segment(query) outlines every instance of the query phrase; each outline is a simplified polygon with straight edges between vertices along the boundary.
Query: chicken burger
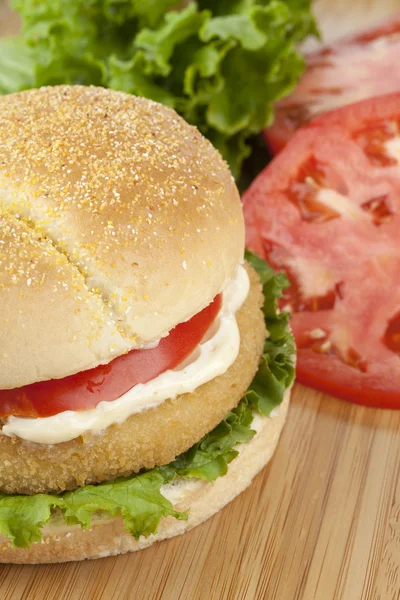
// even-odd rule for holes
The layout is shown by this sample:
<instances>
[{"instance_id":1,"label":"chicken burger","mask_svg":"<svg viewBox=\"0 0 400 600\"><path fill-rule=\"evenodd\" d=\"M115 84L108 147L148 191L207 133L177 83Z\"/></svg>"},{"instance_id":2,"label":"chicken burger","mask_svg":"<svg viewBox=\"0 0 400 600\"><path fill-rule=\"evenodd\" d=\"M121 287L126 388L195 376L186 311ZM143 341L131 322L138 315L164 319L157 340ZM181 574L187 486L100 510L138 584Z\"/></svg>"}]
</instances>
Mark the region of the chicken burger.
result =
<instances>
[{"instance_id":1,"label":"chicken burger","mask_svg":"<svg viewBox=\"0 0 400 600\"><path fill-rule=\"evenodd\" d=\"M170 109L149 100L95 87L61 86L28 91L0 98L0 561L29 563L77 560L133 551L183 532L208 518L243 490L271 456L284 423L293 375L293 343L284 313L277 312L276 301L284 281L250 253L244 261L244 228L240 198L227 166L208 140Z\"/></svg>"}]
</instances>

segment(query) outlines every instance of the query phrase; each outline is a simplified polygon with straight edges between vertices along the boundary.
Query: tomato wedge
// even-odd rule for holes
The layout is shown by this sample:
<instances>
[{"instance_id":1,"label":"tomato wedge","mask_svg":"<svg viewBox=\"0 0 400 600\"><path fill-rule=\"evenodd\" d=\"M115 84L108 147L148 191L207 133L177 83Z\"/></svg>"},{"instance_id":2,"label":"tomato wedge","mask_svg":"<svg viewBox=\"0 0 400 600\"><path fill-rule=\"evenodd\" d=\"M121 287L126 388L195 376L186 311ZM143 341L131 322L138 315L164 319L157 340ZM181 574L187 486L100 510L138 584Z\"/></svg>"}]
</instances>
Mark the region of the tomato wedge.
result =
<instances>
[{"instance_id":1,"label":"tomato wedge","mask_svg":"<svg viewBox=\"0 0 400 600\"><path fill-rule=\"evenodd\" d=\"M400 70L396 67L400 53L400 13L382 25L355 36L343 39L307 55L306 60L307 68L301 80L293 93L278 103L275 110L275 120L272 126L265 130L265 137L273 154L279 152L298 128L305 125L317 116L335 108L364 99L400 90Z\"/></svg>"},{"instance_id":2,"label":"tomato wedge","mask_svg":"<svg viewBox=\"0 0 400 600\"><path fill-rule=\"evenodd\" d=\"M298 381L353 402L381 407L400 408L400 93L378 97L341 108L317 119L310 125L298 131L285 148L260 175L244 195L244 208L247 231L247 246L268 260L275 268L285 270L292 285L281 304L292 312L292 325L298 347Z\"/></svg>"},{"instance_id":3,"label":"tomato wedge","mask_svg":"<svg viewBox=\"0 0 400 600\"><path fill-rule=\"evenodd\" d=\"M81 411L93 408L100 402L115 400L139 383L146 383L166 371L174 368L184 361L201 341L210 326L217 316L222 302L221 295L217 295L211 304L186 322L178 325L164 338L162 338L156 348L143 350L133 350L127 354L119 357L107 364L60 379L45 381L10 390L0 390L0 416L46 417L68 410Z\"/></svg>"}]
</instances>

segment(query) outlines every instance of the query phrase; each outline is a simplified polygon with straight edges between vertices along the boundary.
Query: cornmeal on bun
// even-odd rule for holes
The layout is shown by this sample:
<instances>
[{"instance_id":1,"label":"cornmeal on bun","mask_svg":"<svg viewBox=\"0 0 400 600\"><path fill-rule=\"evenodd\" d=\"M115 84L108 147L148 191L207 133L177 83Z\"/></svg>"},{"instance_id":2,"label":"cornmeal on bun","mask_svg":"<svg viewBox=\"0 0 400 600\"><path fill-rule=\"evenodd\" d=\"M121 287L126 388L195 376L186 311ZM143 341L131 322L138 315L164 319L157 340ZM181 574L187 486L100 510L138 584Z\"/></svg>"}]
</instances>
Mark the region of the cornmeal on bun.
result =
<instances>
[{"instance_id":1,"label":"cornmeal on bun","mask_svg":"<svg viewBox=\"0 0 400 600\"><path fill-rule=\"evenodd\" d=\"M90 558L136 550L158 540L177 535L205 520L241 492L271 457L284 422L293 374L293 346L287 327L278 334L268 327L285 316L277 314L272 272L256 256L244 261L244 227L240 198L228 167L210 142L169 108L145 99L95 87L61 86L28 91L0 98L0 529L0 562L52 562Z\"/></svg>"}]
</instances>

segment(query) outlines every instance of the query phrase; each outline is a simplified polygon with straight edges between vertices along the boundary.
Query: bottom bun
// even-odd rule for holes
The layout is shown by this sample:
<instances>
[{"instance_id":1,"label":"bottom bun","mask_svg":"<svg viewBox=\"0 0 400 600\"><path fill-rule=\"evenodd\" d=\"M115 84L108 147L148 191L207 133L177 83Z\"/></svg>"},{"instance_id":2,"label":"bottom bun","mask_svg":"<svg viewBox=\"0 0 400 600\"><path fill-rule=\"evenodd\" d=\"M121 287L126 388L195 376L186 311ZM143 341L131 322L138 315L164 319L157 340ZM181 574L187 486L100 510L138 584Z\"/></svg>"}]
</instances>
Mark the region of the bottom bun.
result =
<instances>
[{"instance_id":1,"label":"bottom bun","mask_svg":"<svg viewBox=\"0 0 400 600\"><path fill-rule=\"evenodd\" d=\"M137 540L124 529L122 518L93 518L91 528L84 531L79 525L68 526L63 521L54 519L43 528L43 542L34 543L28 548L15 548L4 537L0 537L0 563L49 563L99 558L136 551L147 547L158 541L182 534L205 521L220 510L250 485L251 481L269 461L276 447L287 413L291 390L287 390L284 400L269 418L255 417L254 426L257 432L250 442L239 446L239 455L230 463L227 475L217 479L214 483L196 480L181 480L166 486L163 492L173 503L176 510L189 510L189 517L187 521L180 521L170 516L161 519L157 533ZM179 500L172 500L178 496Z\"/></svg>"}]
</instances>

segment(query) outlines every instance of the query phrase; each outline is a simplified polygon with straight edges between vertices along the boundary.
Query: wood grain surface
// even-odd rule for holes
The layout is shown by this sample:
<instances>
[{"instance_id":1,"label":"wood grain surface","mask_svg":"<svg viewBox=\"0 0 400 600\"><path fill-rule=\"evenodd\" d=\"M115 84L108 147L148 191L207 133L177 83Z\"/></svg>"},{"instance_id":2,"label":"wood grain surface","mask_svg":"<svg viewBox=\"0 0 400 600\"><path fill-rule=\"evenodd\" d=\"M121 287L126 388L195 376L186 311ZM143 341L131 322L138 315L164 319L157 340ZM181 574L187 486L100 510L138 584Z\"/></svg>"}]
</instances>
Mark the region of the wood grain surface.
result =
<instances>
[{"instance_id":1,"label":"wood grain surface","mask_svg":"<svg viewBox=\"0 0 400 600\"><path fill-rule=\"evenodd\" d=\"M7 600L252 600L400 600L400 413L357 407L297 385L294 390L289 416L276 453L271 463L256 479L251 487L220 513L185 536L161 543L139 553L89 562L42 566L0 566L0 600ZM10 13L5 3L0 0L0 34L14 32L18 22Z\"/></svg>"}]
</instances>

